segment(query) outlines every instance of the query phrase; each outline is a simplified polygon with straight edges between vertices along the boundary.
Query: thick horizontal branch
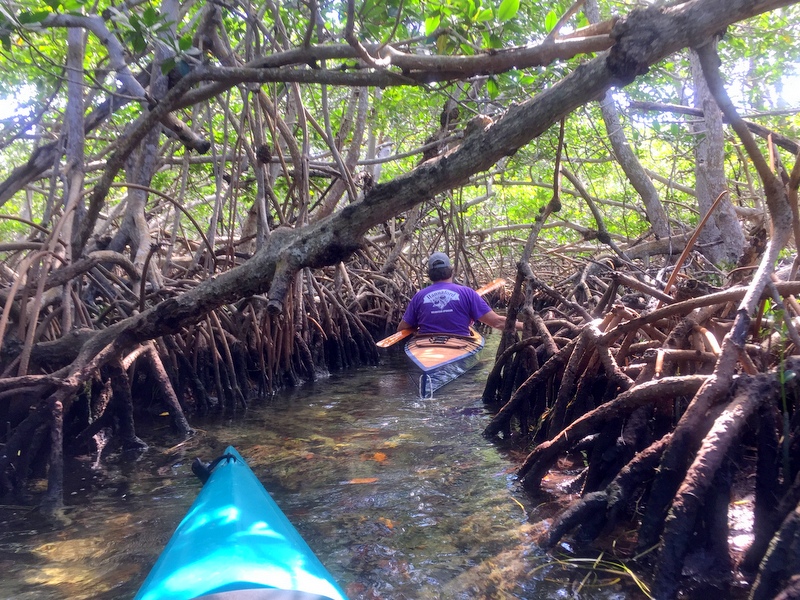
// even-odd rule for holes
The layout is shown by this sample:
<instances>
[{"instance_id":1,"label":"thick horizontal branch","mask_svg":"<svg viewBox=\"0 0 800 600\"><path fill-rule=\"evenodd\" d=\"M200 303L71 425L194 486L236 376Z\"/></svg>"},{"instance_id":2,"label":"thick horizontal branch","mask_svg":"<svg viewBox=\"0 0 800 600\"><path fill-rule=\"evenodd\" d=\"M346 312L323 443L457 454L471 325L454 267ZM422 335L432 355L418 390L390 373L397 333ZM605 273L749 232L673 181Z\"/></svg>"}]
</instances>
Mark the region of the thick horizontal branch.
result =
<instances>
[{"instance_id":1,"label":"thick horizontal branch","mask_svg":"<svg viewBox=\"0 0 800 600\"><path fill-rule=\"evenodd\" d=\"M611 87L628 83L654 63L685 47L698 45L729 24L778 7L796 3L785 0L694 0L674 6L635 11L617 24L612 35L616 43L609 53L585 63L563 79L522 104L513 106L501 117L484 129L466 137L461 145L450 152L425 162L396 179L374 186L361 200L314 224L297 230L277 229L270 236L265 246L244 264L198 286L177 298L173 298L99 333L82 352L83 359L97 353L113 340L116 345L128 345L174 332L224 304L269 290L278 266L284 272L305 267L317 268L343 260L359 247L362 236L371 228L429 198L461 184L476 172L486 170L503 157L511 155L579 107L598 98ZM172 110L185 95L186 86L203 79L202 73L190 73L151 114L151 119L158 119L162 111ZM95 198L104 196L103 188L110 185L123 157L115 154L95 193ZM132 137L141 136L141 131L133 131Z\"/></svg>"},{"instance_id":2,"label":"thick horizontal branch","mask_svg":"<svg viewBox=\"0 0 800 600\"><path fill-rule=\"evenodd\" d=\"M391 47L365 46L367 50L386 60L391 67L384 69L374 69L363 63L354 47L343 44L335 44L295 49L256 59L240 67L213 67L204 71L205 81L214 81L187 94L177 108L187 107L215 96L235 85L246 83L286 82L348 86L387 87L409 85L422 85L436 82L462 80L477 76L502 73L510 70L546 66L557 60L567 60L579 55L601 52L611 47L613 41L609 35L599 35L586 38L576 38L490 52L472 56L452 56L408 54ZM351 65L341 65L336 68L322 69L317 66L321 61L338 60L354 60Z\"/></svg>"}]
</instances>

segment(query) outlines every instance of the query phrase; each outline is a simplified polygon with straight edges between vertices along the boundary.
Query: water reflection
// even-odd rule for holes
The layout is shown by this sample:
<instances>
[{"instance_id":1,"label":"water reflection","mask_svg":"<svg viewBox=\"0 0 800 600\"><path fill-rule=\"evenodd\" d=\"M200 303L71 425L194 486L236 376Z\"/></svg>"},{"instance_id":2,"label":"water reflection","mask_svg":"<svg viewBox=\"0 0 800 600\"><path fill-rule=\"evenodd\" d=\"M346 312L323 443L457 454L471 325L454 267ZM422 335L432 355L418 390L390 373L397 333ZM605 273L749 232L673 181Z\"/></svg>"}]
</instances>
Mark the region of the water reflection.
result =
<instances>
[{"instance_id":1,"label":"water reflection","mask_svg":"<svg viewBox=\"0 0 800 600\"><path fill-rule=\"evenodd\" d=\"M30 511L4 506L0 512L0 598L31 600L131 599L201 487L189 468L195 455L211 461L230 444L237 448L298 530L353 600L557 598L636 598L643 597L614 583L573 594L575 587L552 579L553 570L539 568L546 561L532 543L533 533L523 508L530 501L514 486L514 465L479 435L488 420L479 399L498 336L489 336L482 364L441 390L433 400L420 400L403 356L393 354L382 366L337 375L252 405L246 414L192 423L200 432L190 441L173 447L167 426L141 433L152 447L139 461L129 462L111 453L97 472L91 469L92 457L83 457L84 467L68 491L70 526L52 531Z\"/></svg>"}]
</instances>

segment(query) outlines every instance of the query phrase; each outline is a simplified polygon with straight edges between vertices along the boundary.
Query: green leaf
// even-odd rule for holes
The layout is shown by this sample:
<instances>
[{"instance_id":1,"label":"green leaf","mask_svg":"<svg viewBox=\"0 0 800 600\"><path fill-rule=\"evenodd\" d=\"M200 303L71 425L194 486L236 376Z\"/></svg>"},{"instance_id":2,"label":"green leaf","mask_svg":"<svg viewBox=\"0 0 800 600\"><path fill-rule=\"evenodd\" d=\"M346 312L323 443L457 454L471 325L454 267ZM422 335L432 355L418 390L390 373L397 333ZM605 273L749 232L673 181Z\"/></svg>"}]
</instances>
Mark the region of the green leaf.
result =
<instances>
[{"instance_id":1,"label":"green leaf","mask_svg":"<svg viewBox=\"0 0 800 600\"><path fill-rule=\"evenodd\" d=\"M518 12L520 4L520 0L502 0L498 8L497 19L502 22L507 21L515 17Z\"/></svg>"},{"instance_id":2,"label":"green leaf","mask_svg":"<svg viewBox=\"0 0 800 600\"><path fill-rule=\"evenodd\" d=\"M181 51L185 51L192 47L193 42L191 33L183 36L179 40L179 48Z\"/></svg>"},{"instance_id":3,"label":"green leaf","mask_svg":"<svg viewBox=\"0 0 800 600\"><path fill-rule=\"evenodd\" d=\"M46 18L52 13L45 11L38 11L32 12L26 11L20 13L18 17L19 22L23 25L38 23L42 22Z\"/></svg>"},{"instance_id":4,"label":"green leaf","mask_svg":"<svg viewBox=\"0 0 800 600\"><path fill-rule=\"evenodd\" d=\"M477 6L472 0L467 0L464 4L463 12L468 19L473 19L479 7L479 3Z\"/></svg>"},{"instance_id":5,"label":"green leaf","mask_svg":"<svg viewBox=\"0 0 800 600\"><path fill-rule=\"evenodd\" d=\"M144 24L148 26L152 26L156 24L159 19L159 14L152 6L148 6L142 13L142 20Z\"/></svg>"},{"instance_id":6,"label":"green leaf","mask_svg":"<svg viewBox=\"0 0 800 600\"><path fill-rule=\"evenodd\" d=\"M45 0L45 4L46 4L56 13L61 5L61 1L59 0Z\"/></svg>"},{"instance_id":7,"label":"green leaf","mask_svg":"<svg viewBox=\"0 0 800 600\"><path fill-rule=\"evenodd\" d=\"M425 20L425 35L428 36L432 35L437 29L440 24L441 18L438 14L433 16L427 17Z\"/></svg>"},{"instance_id":8,"label":"green leaf","mask_svg":"<svg viewBox=\"0 0 800 600\"><path fill-rule=\"evenodd\" d=\"M370 39L375 40L381 40L381 32L380 28L371 23L364 22L362 26L364 30L368 35Z\"/></svg>"},{"instance_id":9,"label":"green leaf","mask_svg":"<svg viewBox=\"0 0 800 600\"><path fill-rule=\"evenodd\" d=\"M165 75L171 71L176 65L174 57L166 60L161 63L161 72Z\"/></svg>"},{"instance_id":10,"label":"green leaf","mask_svg":"<svg viewBox=\"0 0 800 600\"><path fill-rule=\"evenodd\" d=\"M143 35L142 36L140 32L136 32L131 35L131 46L135 53L141 53L145 51L147 47L147 43Z\"/></svg>"},{"instance_id":11,"label":"green leaf","mask_svg":"<svg viewBox=\"0 0 800 600\"><path fill-rule=\"evenodd\" d=\"M522 86L528 86L532 85L536 82L536 78L534 76L530 75L523 75L519 80L519 84Z\"/></svg>"},{"instance_id":12,"label":"green leaf","mask_svg":"<svg viewBox=\"0 0 800 600\"><path fill-rule=\"evenodd\" d=\"M476 22L485 22L491 20L493 17L493 12L491 8L484 8L478 12L475 18Z\"/></svg>"},{"instance_id":13,"label":"green leaf","mask_svg":"<svg viewBox=\"0 0 800 600\"><path fill-rule=\"evenodd\" d=\"M545 20L545 31L548 33L552 31L558 22L558 17L556 13L552 10L547 13Z\"/></svg>"},{"instance_id":14,"label":"green leaf","mask_svg":"<svg viewBox=\"0 0 800 600\"><path fill-rule=\"evenodd\" d=\"M487 80L487 91L491 99L495 99L499 95L500 91L498 84L493 76Z\"/></svg>"},{"instance_id":15,"label":"green leaf","mask_svg":"<svg viewBox=\"0 0 800 600\"><path fill-rule=\"evenodd\" d=\"M71 13L78 13L85 2L81 0L64 0L62 6L64 12Z\"/></svg>"}]
</instances>

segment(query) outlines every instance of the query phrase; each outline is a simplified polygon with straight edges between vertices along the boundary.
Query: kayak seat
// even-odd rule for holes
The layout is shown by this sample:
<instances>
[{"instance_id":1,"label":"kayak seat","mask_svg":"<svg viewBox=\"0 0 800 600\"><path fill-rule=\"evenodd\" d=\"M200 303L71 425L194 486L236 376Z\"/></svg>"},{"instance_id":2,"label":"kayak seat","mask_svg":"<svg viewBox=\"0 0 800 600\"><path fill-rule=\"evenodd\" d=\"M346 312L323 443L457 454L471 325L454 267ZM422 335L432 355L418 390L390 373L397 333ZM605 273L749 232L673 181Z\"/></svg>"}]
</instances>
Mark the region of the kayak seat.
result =
<instances>
[{"instance_id":1,"label":"kayak seat","mask_svg":"<svg viewBox=\"0 0 800 600\"><path fill-rule=\"evenodd\" d=\"M436 346L445 346L457 349L466 348L475 345L475 342L470 338L460 336L444 335L439 335L435 336L420 336L414 339L412 343L419 347Z\"/></svg>"}]
</instances>

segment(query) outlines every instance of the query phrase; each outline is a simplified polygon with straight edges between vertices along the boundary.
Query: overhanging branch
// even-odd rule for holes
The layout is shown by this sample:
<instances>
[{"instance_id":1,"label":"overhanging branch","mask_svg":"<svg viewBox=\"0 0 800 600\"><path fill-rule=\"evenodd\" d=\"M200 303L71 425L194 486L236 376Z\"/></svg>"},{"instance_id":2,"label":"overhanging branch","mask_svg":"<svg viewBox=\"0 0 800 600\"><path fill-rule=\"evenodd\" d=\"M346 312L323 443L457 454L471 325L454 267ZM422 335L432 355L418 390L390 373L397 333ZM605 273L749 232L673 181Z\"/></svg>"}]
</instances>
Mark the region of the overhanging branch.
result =
<instances>
[{"instance_id":1,"label":"overhanging branch","mask_svg":"<svg viewBox=\"0 0 800 600\"><path fill-rule=\"evenodd\" d=\"M411 171L389 182L377 185L361 200L310 226L281 234L280 244L269 243L246 263L198 286L180 297L171 299L97 334L90 346L98 351L115 338L118 346L159 337L195 321L214 308L246 296L264 293L270 288L281 255L291 252L293 268L319 267L340 262L356 249L362 236L372 227L392 216L408 210L424 199L459 185L475 173L487 169L501 158L514 153L577 108L595 99L614 85L624 84L656 62L678 50L699 43L729 24L778 7L797 3L786 0L753 1L748 0L694 0L673 7L635 11L614 30L615 45L611 52L586 63L556 84L527 101L510 109L482 132L467 137L461 145L449 153L423 163ZM203 73L192 73L167 95L153 113L170 110L186 99L184 87L203 79ZM160 114L151 114L149 123L141 123L140 128L151 127ZM113 169L104 174L103 185L108 185ZM99 187L95 193L95 199L103 195ZM269 298L282 303L283 298Z\"/></svg>"}]
</instances>

